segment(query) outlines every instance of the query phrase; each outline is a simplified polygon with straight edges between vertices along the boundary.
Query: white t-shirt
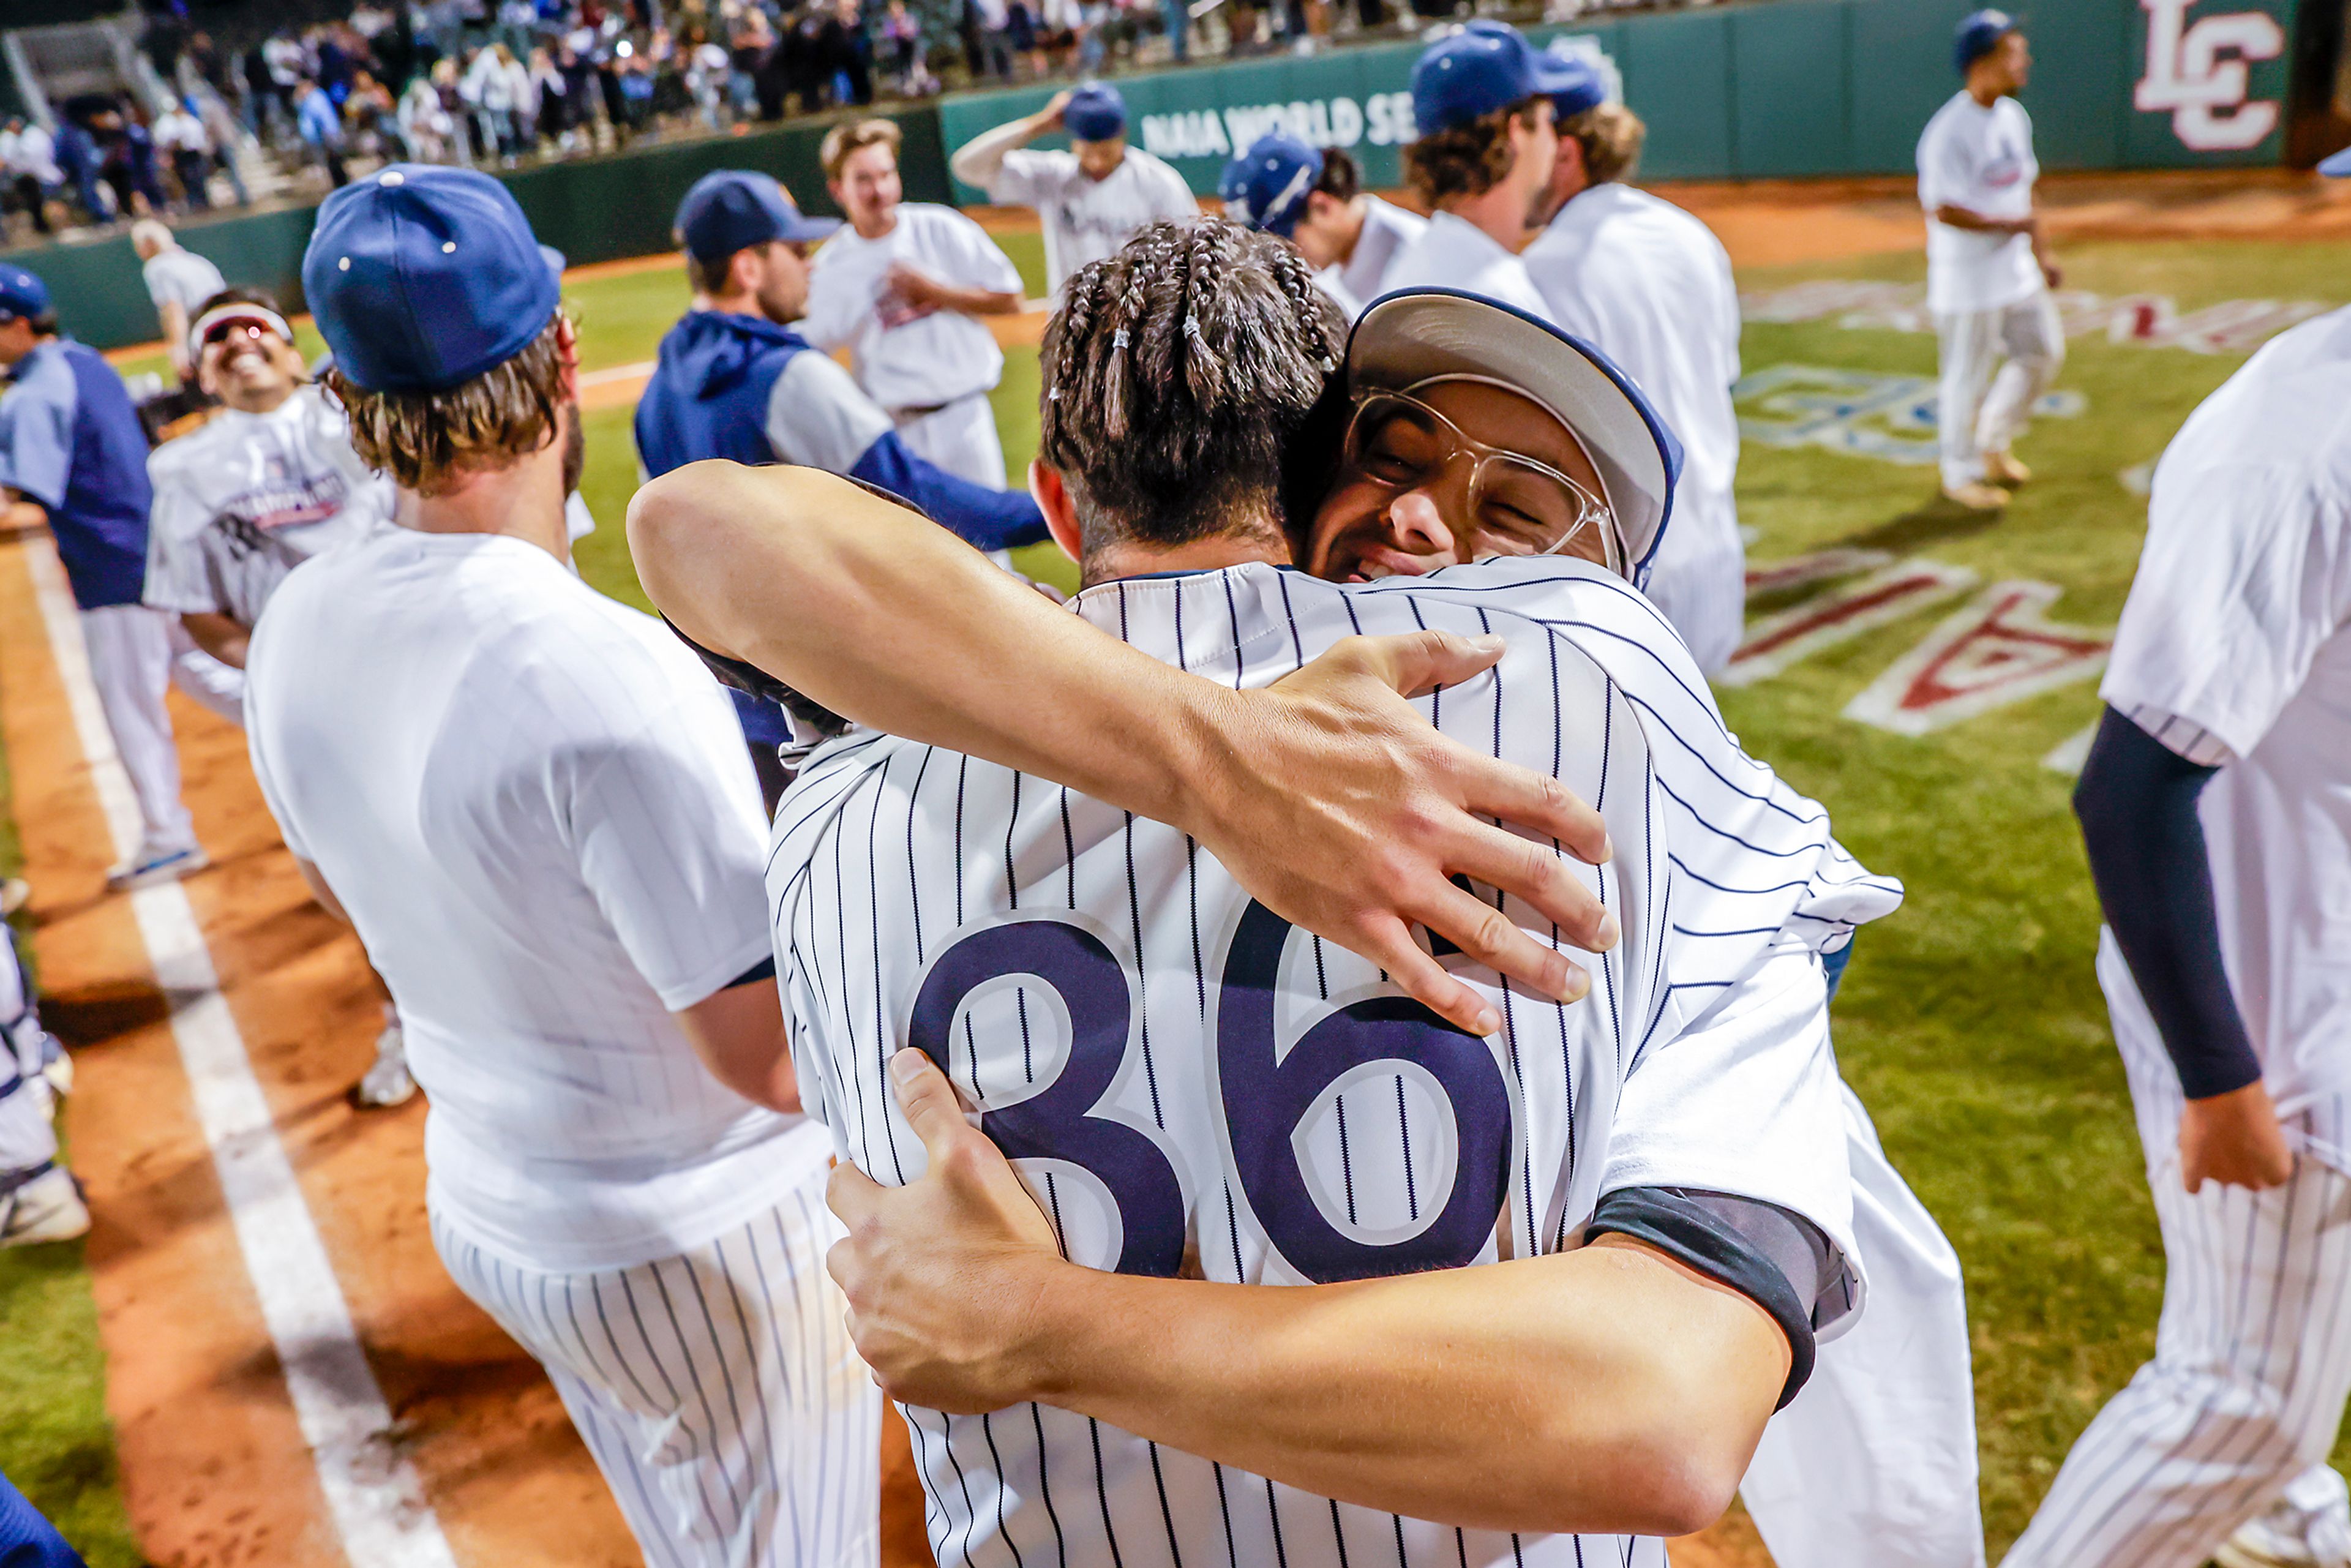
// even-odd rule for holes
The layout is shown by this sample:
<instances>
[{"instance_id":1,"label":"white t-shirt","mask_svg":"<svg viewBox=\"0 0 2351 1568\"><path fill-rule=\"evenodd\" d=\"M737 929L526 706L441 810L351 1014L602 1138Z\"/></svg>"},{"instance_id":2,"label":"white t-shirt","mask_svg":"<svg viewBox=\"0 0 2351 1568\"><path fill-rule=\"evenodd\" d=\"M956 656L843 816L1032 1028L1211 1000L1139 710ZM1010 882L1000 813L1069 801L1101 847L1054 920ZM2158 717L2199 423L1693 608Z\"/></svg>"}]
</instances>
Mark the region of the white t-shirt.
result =
<instances>
[{"instance_id":1,"label":"white t-shirt","mask_svg":"<svg viewBox=\"0 0 2351 1568\"><path fill-rule=\"evenodd\" d=\"M2220 768L2199 797L2223 953L2232 989L2282 1116L2308 1118L2306 1146L2328 1165L2351 1169L2351 308L2298 326L2271 340L2190 416L2158 463L2147 539L2100 692L2105 701L2185 758ZM2177 1081L2150 1026L2139 1045L2177 1094ZM2100 967L2110 989L2132 984L2117 956Z\"/></svg>"},{"instance_id":2,"label":"white t-shirt","mask_svg":"<svg viewBox=\"0 0 2351 1568\"><path fill-rule=\"evenodd\" d=\"M179 303L193 322L204 302L227 287L218 267L204 256L180 246L162 251L142 265L142 277L152 299L159 310L168 300Z\"/></svg>"},{"instance_id":3,"label":"white t-shirt","mask_svg":"<svg viewBox=\"0 0 2351 1568\"><path fill-rule=\"evenodd\" d=\"M986 189L991 202L1034 206L1041 216L1049 287L1057 297L1068 277L1089 263L1114 254L1141 228L1159 219L1191 222L1201 214L1198 204L1180 173L1156 156L1130 145L1118 167L1103 180L1091 180L1081 169L1075 154L1065 151L1014 150L1005 154L999 172Z\"/></svg>"},{"instance_id":4,"label":"white t-shirt","mask_svg":"<svg viewBox=\"0 0 2351 1568\"><path fill-rule=\"evenodd\" d=\"M1961 89L1928 122L1917 147L1919 200L1928 215L1928 307L1937 315L1995 309L2019 302L2045 286L2028 235L1990 234L1950 227L1933 216L1939 206L1955 205L1991 219L2021 219L2031 215L2037 172L2029 113L2012 98L2002 97L1988 110Z\"/></svg>"},{"instance_id":5,"label":"white t-shirt","mask_svg":"<svg viewBox=\"0 0 2351 1568\"><path fill-rule=\"evenodd\" d=\"M510 537L385 528L289 576L254 636L248 669L249 748L264 794L293 852L316 865L352 920L401 1009L411 1070L432 1103L425 1135L429 1200L438 1216L486 1251L550 1272L628 1268L703 1243L778 1200L825 1159L822 1129L747 1103L706 1072L671 1015L721 990L767 956L761 800L732 706L693 653L656 620L594 592L544 550Z\"/></svg>"},{"instance_id":6,"label":"white t-shirt","mask_svg":"<svg viewBox=\"0 0 2351 1568\"><path fill-rule=\"evenodd\" d=\"M1341 587L1262 565L1101 585L1078 597L1079 614L1159 658L1233 686L1264 686L1353 632L1494 631L1510 644L1498 670L1416 702L1447 734L1556 777L1604 811L1616 852L1607 868L1567 867L1601 891L1625 928L1585 1002L1560 1007L1460 966L1506 1019L1490 1041L1460 1035L1405 1004L1370 965L1272 917L1179 831L1010 770L893 737L857 733L819 750L779 806L769 876L775 938L805 1093L830 1121L839 1155L886 1184L920 1176L924 1152L898 1113L882 1063L909 1043L938 1057L1054 1222L1068 1256L1089 1266L1269 1286L1565 1251L1607 1192L1671 1185L1763 1198L1809 1217L1849 1256L1850 1182L1817 947L1899 901L1835 847L1823 812L1737 750L1673 633L1629 587L1584 563L1552 558ZM1171 1568L1176 1563L1611 1564L1664 1568L1662 1542L1466 1531L1313 1497L1049 1406L973 1417L911 1408L940 1563L1067 1561ZM1610 669L1582 647L1628 638L1640 653ZM1549 930L1530 909L1510 905L1522 927Z\"/></svg>"},{"instance_id":7,"label":"white t-shirt","mask_svg":"<svg viewBox=\"0 0 2351 1568\"><path fill-rule=\"evenodd\" d=\"M209 141L201 121L185 109L171 109L157 118L152 127L152 134L157 146L166 152L183 150L202 152L209 150Z\"/></svg>"},{"instance_id":8,"label":"white t-shirt","mask_svg":"<svg viewBox=\"0 0 2351 1568\"><path fill-rule=\"evenodd\" d=\"M12 175L30 173L43 186L56 186L64 179L54 160L54 141L48 131L37 123L27 121L21 131L14 133L0 131L0 164Z\"/></svg>"},{"instance_id":9,"label":"white t-shirt","mask_svg":"<svg viewBox=\"0 0 2351 1568\"><path fill-rule=\"evenodd\" d=\"M1384 292L1408 287L1444 287L1476 294L1548 319L1548 308L1519 257L1476 226L1454 214L1439 211L1431 217L1421 235L1403 247L1391 263L1384 279Z\"/></svg>"},{"instance_id":10,"label":"white t-shirt","mask_svg":"<svg viewBox=\"0 0 2351 1568\"><path fill-rule=\"evenodd\" d=\"M1426 232L1430 220L1374 196L1367 196L1364 221L1353 251L1345 262L1324 268L1316 279L1353 318L1395 285L1386 280L1396 257Z\"/></svg>"},{"instance_id":11,"label":"white t-shirt","mask_svg":"<svg viewBox=\"0 0 2351 1568\"><path fill-rule=\"evenodd\" d=\"M225 615L249 629L258 622L264 606L294 568L329 549L364 537L391 517L393 490L389 479L368 472L350 445L344 417L319 389L304 386L267 414L222 409L202 426L155 449L147 465L154 489L144 599L156 609Z\"/></svg>"},{"instance_id":12,"label":"white t-shirt","mask_svg":"<svg viewBox=\"0 0 2351 1568\"><path fill-rule=\"evenodd\" d=\"M1012 262L977 224L951 207L906 202L897 209L897 221L887 234L871 240L844 226L817 252L812 264L806 316L795 328L820 349L851 348L859 383L885 411L934 406L992 389L1000 381L1004 355L982 319L955 310L912 311L901 302L883 303L883 284L893 264L901 264L951 286L1018 293L1023 285Z\"/></svg>"},{"instance_id":13,"label":"white t-shirt","mask_svg":"<svg viewBox=\"0 0 2351 1568\"><path fill-rule=\"evenodd\" d=\"M1744 559L1733 490L1740 438L1729 389L1740 374L1740 318L1729 257L1705 224L1660 197L1613 182L1584 190L1570 200L1520 258L1556 325L1600 347L1644 390L1684 447L1685 464L1647 591L1678 629L1705 670L1719 669L1742 636Z\"/></svg>"}]
</instances>

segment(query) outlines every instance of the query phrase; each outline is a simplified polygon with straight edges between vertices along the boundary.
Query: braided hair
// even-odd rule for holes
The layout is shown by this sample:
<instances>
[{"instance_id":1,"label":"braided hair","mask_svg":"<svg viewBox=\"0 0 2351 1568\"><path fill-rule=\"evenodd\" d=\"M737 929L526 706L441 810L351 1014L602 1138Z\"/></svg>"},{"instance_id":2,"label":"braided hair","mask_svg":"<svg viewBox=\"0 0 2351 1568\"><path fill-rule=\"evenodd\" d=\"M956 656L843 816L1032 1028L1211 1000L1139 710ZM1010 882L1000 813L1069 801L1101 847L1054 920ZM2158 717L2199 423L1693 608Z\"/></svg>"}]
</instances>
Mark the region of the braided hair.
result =
<instances>
[{"instance_id":1,"label":"braided hair","mask_svg":"<svg viewBox=\"0 0 2351 1568\"><path fill-rule=\"evenodd\" d=\"M1044 336L1040 454L1071 487L1089 550L1123 540L1176 546L1246 522L1281 523L1284 447L1319 401L1343 356L1346 321L1293 246L1220 218L1156 223L1143 229L1120 251L1075 273Z\"/></svg>"}]
</instances>

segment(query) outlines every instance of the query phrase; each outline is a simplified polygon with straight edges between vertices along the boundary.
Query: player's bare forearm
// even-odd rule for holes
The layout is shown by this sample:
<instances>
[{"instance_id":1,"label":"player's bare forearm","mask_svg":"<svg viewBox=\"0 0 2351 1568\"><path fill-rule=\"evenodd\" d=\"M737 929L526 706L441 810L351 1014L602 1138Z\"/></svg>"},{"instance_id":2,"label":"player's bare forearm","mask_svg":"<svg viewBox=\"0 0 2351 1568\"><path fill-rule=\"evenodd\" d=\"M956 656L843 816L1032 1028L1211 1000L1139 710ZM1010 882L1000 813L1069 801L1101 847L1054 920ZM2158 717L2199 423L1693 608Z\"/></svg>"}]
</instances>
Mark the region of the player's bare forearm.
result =
<instances>
[{"instance_id":1,"label":"player's bare forearm","mask_svg":"<svg viewBox=\"0 0 2351 1568\"><path fill-rule=\"evenodd\" d=\"M986 190L1001 168L1005 155L1059 127L1061 110L1069 94L1060 94L1037 114L989 129L958 149L951 157L951 172L964 183Z\"/></svg>"},{"instance_id":2,"label":"player's bare forearm","mask_svg":"<svg viewBox=\"0 0 2351 1568\"><path fill-rule=\"evenodd\" d=\"M726 988L674 1015L697 1056L715 1078L747 1100L780 1113L798 1113L801 1106L778 990L771 977Z\"/></svg>"},{"instance_id":3,"label":"player's bare forearm","mask_svg":"<svg viewBox=\"0 0 2351 1568\"><path fill-rule=\"evenodd\" d=\"M1010 315L1019 313L1025 307L1025 298L1019 290L993 290L949 286L943 287L943 308L975 316Z\"/></svg>"},{"instance_id":4,"label":"player's bare forearm","mask_svg":"<svg viewBox=\"0 0 2351 1568\"><path fill-rule=\"evenodd\" d=\"M946 1080L911 1051L893 1068L902 1102L928 1156L924 1177L885 1189L845 1166L833 1176L831 1200L851 1232L829 1260L848 1298L858 1347L892 1395L915 1404L968 1413L1030 1399L1081 1412L1165 1444L1318 1493L1405 1515L1481 1529L1679 1534L1705 1527L1728 1505L1787 1377L1791 1355L1782 1332L1756 1304L1639 1244L1614 1238L1556 1257L1344 1284L1280 1288L1113 1275L1063 1261L1031 1197L991 1144L964 1121Z\"/></svg>"},{"instance_id":5,"label":"player's bare forearm","mask_svg":"<svg viewBox=\"0 0 2351 1568\"><path fill-rule=\"evenodd\" d=\"M222 663L238 669L246 668L251 631L228 616L204 612L185 612L180 617L183 627L199 648Z\"/></svg>"},{"instance_id":6,"label":"player's bare forearm","mask_svg":"<svg viewBox=\"0 0 2351 1568\"><path fill-rule=\"evenodd\" d=\"M836 712L874 727L1029 772L1193 833L1273 913L1379 963L1413 996L1475 1033L1499 1027L1495 1009L1411 939L1413 924L1440 933L1475 958L1546 995L1573 1000L1589 988L1585 971L1447 880L1457 873L1527 900L1579 947L1602 951L1616 941L1614 918L1546 845L1476 820L1496 816L1595 862L1609 852L1601 819L1552 779L1473 753L1438 734L1401 695L1489 668L1500 650L1442 633L1348 641L1272 687L1237 692L1165 664L1055 607L914 513L816 470L706 463L678 469L639 490L627 520L641 581L651 598L691 638L715 652L746 660Z\"/></svg>"},{"instance_id":7,"label":"player's bare forearm","mask_svg":"<svg viewBox=\"0 0 2351 1568\"><path fill-rule=\"evenodd\" d=\"M2023 219L2005 219L1991 217L1955 204L1946 204L1936 209L1936 219L1949 227L1974 232L2012 235L2032 232L2036 219L2029 216Z\"/></svg>"},{"instance_id":8,"label":"player's bare forearm","mask_svg":"<svg viewBox=\"0 0 2351 1568\"><path fill-rule=\"evenodd\" d=\"M0 530L14 533L37 529L47 526L47 514L45 508L37 503L26 500L10 492L0 492L7 498L0 503Z\"/></svg>"}]
</instances>

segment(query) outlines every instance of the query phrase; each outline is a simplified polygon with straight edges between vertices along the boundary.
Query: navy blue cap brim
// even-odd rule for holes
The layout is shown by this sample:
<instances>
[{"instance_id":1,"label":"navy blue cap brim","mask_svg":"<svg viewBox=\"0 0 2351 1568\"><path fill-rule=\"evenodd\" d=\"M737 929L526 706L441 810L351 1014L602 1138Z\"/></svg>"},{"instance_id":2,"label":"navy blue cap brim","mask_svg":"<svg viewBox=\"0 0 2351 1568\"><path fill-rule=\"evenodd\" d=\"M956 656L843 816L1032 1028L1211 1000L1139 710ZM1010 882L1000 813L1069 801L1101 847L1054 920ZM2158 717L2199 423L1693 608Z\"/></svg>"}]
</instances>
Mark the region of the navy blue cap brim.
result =
<instances>
[{"instance_id":1,"label":"navy blue cap brim","mask_svg":"<svg viewBox=\"0 0 2351 1568\"><path fill-rule=\"evenodd\" d=\"M798 214L786 225L785 232L778 237L790 243L816 243L829 237L844 225L842 220Z\"/></svg>"},{"instance_id":2,"label":"navy blue cap brim","mask_svg":"<svg viewBox=\"0 0 2351 1568\"><path fill-rule=\"evenodd\" d=\"M1568 422L1601 472L1625 549L1627 575L1636 586L1644 584L1667 531L1683 458L1680 444L1636 384L1599 349L1537 317L1479 295L1449 288L1429 287L1394 291L1373 301L1351 331L1347 353L1348 382L1401 390L1439 375L1480 375L1522 392Z\"/></svg>"},{"instance_id":3,"label":"navy blue cap brim","mask_svg":"<svg viewBox=\"0 0 2351 1568\"><path fill-rule=\"evenodd\" d=\"M2351 147L2346 147L2321 162L2316 167L2319 173L2325 176L2340 178L2351 178Z\"/></svg>"}]
</instances>

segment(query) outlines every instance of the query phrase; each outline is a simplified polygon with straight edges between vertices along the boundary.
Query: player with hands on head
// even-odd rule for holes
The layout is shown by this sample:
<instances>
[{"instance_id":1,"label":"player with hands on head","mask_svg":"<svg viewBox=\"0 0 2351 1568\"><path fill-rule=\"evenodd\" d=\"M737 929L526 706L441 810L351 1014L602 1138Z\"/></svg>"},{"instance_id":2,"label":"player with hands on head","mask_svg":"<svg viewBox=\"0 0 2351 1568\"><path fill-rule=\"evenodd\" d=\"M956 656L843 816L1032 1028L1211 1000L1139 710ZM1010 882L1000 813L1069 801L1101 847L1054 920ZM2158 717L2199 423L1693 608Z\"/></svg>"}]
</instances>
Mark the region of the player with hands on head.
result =
<instances>
[{"instance_id":1,"label":"player with hands on head","mask_svg":"<svg viewBox=\"0 0 2351 1568\"><path fill-rule=\"evenodd\" d=\"M196 365L189 330L206 301L228 287L214 262L181 246L169 226L154 218L143 218L131 225L130 235L134 253L141 259L142 278L158 316L163 343L176 380L184 385L195 381Z\"/></svg>"},{"instance_id":2,"label":"player with hands on head","mask_svg":"<svg viewBox=\"0 0 2351 1568\"><path fill-rule=\"evenodd\" d=\"M1057 93L1040 112L985 131L956 152L949 163L955 178L985 193L990 203L1033 207L1042 223L1049 293L1058 300L1067 278L1088 263L1113 254L1135 233L1155 221L1187 221L1198 215L1199 206L1181 174L1159 157L1129 144L1127 107L1116 89L1096 81ZM1066 151L1032 150L1028 143L1057 131L1066 131L1071 146Z\"/></svg>"},{"instance_id":3,"label":"player with hands on head","mask_svg":"<svg viewBox=\"0 0 2351 1568\"><path fill-rule=\"evenodd\" d=\"M1411 88L1417 139L1403 150L1407 183L1434 211L1426 229L1394 258L1383 281L1386 288L1458 287L1542 318L1547 308L1517 255L1530 227L1546 214L1558 140L1551 95L1574 88L1578 79L1571 63L1535 49L1518 30L1499 22L1475 21L1427 47L1413 68Z\"/></svg>"},{"instance_id":4,"label":"player with hands on head","mask_svg":"<svg viewBox=\"0 0 2351 1568\"><path fill-rule=\"evenodd\" d=\"M2190 1568L2210 1557L2237 1568L2351 1561L2351 1497L2327 1466L2351 1385L2351 311L2338 310L2273 337L2188 419L2157 464L2145 545L2099 693L2105 706L2074 799L2105 919L2096 962L2135 1108L2169 1268L2155 1356L2082 1434L2008 1563L2015 1568Z\"/></svg>"},{"instance_id":5,"label":"player with hands on head","mask_svg":"<svg viewBox=\"0 0 2351 1568\"><path fill-rule=\"evenodd\" d=\"M828 1141L801 1113L765 927L761 803L733 713L706 672L658 621L597 593L569 570L566 506L580 468L577 341L555 278L507 188L475 171L394 164L329 197L304 258L303 288L336 360L328 378L360 458L395 482L394 524L292 571L253 633L248 665L249 747L263 795L319 901L350 920L399 1000L413 1071L426 1095L426 1207L435 1246L454 1281L546 1368L648 1562L771 1564L872 1562L881 1413L818 1265L834 1230L820 1206Z\"/></svg>"},{"instance_id":6,"label":"player with hands on head","mask_svg":"<svg viewBox=\"0 0 2351 1568\"><path fill-rule=\"evenodd\" d=\"M801 1043L852 1170L834 1178L853 1241L834 1253L870 1356L951 1412L1040 1402L978 1419L914 1413L979 1489L968 1518L935 1456L944 1555L1061 1538L1154 1562L1218 1550L1333 1561L1374 1541L1408 1561L1663 1561L1655 1535L1698 1528L1727 1500L1759 1432L1855 1300L1818 942L1899 898L1836 852L1822 816L1729 746L1667 627L1621 580L1572 558L1490 563L1462 575L1340 587L1283 573L1280 448L1322 396L1341 321L1293 251L1217 223L1148 233L1076 282L1050 334L1040 497L1089 580L1081 615L1207 686L1259 690L1353 632L1431 625L1503 641L1501 662L1429 699L1441 728L1604 801L1614 859L1576 878L1610 911L1604 925L1551 933L1531 908L1471 891L1464 902L1540 947L1589 942L1607 981L1575 1006L1504 987L1459 956L1446 967L1487 1004L1489 1040L1463 1035L1394 995L1371 966L1301 937L1176 834L996 768L862 735L821 751L779 815L770 890ZM1575 507L1576 531L1605 556L1663 529L1672 444L1605 362L1579 355L1560 371L1561 397L1597 409L1588 474L1608 473L1624 517ZM1552 628L1579 618L1646 629L1666 669L1646 695L1707 768L1727 768L1758 794L1705 785L1712 840L1667 823L1647 726L1616 684ZM1001 1155L977 1141L925 1162L888 1105L930 1071L911 1056L886 1080L875 1047L904 1040L947 1066L1055 1223L1006 1232L972 1195ZM632 517L641 559L706 534L689 512L789 507L793 476L716 470L649 489ZM651 590L702 632L756 643L755 662L798 685L815 661L774 664L775 608L703 601L653 566ZM891 868L843 895L824 868L828 845L876 789L910 821L877 846ZM1716 876L1761 841L1795 877L1756 904L1679 881L1676 855ZM1753 967L1788 977L1771 1003L1698 1025L1716 989ZM1029 1504L1046 1473L1101 1487L1100 1517ZM1443 380L1451 295L1402 327ZM890 935L839 962L815 951L835 921ZM1400 1428L1394 1408L1444 1398L1458 1420ZM1665 910L1698 929L1745 935L1705 949L1669 934ZM1577 1383L1529 1429L1527 1385ZM1573 873L1548 846L1520 840L1516 860ZM957 883L894 871L951 861L963 844ZM1671 1358L1634 1342L1673 1322ZM959 1335L932 1339L938 1312L967 1319ZM927 1226L933 1257L914 1258L904 1239ZM936 1233L942 1213L971 1216L960 1235Z\"/></svg>"},{"instance_id":7,"label":"player with hands on head","mask_svg":"<svg viewBox=\"0 0 2351 1568\"><path fill-rule=\"evenodd\" d=\"M1928 218L1928 308L1936 319L1940 363L1938 412L1941 484L1946 497L1972 510L1997 510L2032 474L2009 450L2029 420L2033 402L2053 382L2064 358L2064 330L2051 293L2062 280L2033 193L2039 168L2032 147L2031 117L2016 99L2031 73L2030 46L2013 16L1987 8L1963 18L1954 37L1954 62L1964 86L1929 120L1917 148L1919 200Z\"/></svg>"},{"instance_id":8,"label":"player with hands on head","mask_svg":"<svg viewBox=\"0 0 2351 1568\"><path fill-rule=\"evenodd\" d=\"M1019 313L1024 303L1019 274L999 246L972 220L949 205L904 202L897 163L902 134L893 120L876 119L837 125L826 136L820 151L831 193L850 223L824 244L811 261L803 335L822 350L849 348L859 385L893 420L898 436L912 453L956 476L992 489L1005 488L1006 465L989 395L1001 378L1004 354L982 318Z\"/></svg>"},{"instance_id":9,"label":"player with hands on head","mask_svg":"<svg viewBox=\"0 0 2351 1568\"><path fill-rule=\"evenodd\" d=\"M1288 240L1316 270L1316 280L1351 319L1388 289L1386 279L1392 261L1426 231L1428 220L1363 190L1357 165L1343 149L1314 149L1283 130L1266 133L1227 164L1220 178L1219 192L1227 218Z\"/></svg>"}]
</instances>

